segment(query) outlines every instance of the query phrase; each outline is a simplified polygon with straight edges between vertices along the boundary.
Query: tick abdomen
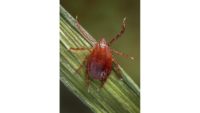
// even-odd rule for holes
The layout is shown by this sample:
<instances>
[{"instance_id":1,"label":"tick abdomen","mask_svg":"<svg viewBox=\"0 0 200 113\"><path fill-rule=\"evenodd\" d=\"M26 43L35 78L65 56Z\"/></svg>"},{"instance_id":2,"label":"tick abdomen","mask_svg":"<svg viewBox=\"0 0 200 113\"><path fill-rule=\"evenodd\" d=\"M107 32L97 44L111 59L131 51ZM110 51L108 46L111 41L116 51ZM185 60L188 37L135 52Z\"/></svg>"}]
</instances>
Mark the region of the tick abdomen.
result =
<instances>
[{"instance_id":1,"label":"tick abdomen","mask_svg":"<svg viewBox=\"0 0 200 113\"><path fill-rule=\"evenodd\" d=\"M90 76L94 79L102 80L106 78L105 77L110 73L110 70L106 68L106 65L104 64L96 63L92 62L89 66L90 66L89 69L90 67L89 72Z\"/></svg>"}]
</instances>

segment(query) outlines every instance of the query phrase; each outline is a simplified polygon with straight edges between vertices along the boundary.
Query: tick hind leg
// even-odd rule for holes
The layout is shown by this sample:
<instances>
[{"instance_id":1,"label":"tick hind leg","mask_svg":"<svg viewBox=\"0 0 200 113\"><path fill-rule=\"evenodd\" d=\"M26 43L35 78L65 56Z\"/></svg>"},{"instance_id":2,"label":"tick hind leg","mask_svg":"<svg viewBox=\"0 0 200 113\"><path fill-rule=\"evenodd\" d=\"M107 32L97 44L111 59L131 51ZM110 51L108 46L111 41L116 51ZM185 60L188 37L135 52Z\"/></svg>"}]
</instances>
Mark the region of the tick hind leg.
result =
<instances>
[{"instance_id":1,"label":"tick hind leg","mask_svg":"<svg viewBox=\"0 0 200 113\"><path fill-rule=\"evenodd\" d=\"M89 93L89 89L90 81L89 75L86 68L85 76L85 80L86 86L88 90ZM76 71L75 73L78 73L81 74L79 73L81 69L85 64L86 66L87 58L86 56L83 62Z\"/></svg>"},{"instance_id":2,"label":"tick hind leg","mask_svg":"<svg viewBox=\"0 0 200 113\"><path fill-rule=\"evenodd\" d=\"M89 93L89 89L90 81L89 75L86 68L85 77L85 83L88 90ZM83 62L75 72L76 73L78 73L81 74L79 73L81 69L85 64L86 66L87 58L87 57L86 57Z\"/></svg>"},{"instance_id":3,"label":"tick hind leg","mask_svg":"<svg viewBox=\"0 0 200 113\"><path fill-rule=\"evenodd\" d=\"M102 88L103 88L104 85L107 79L103 79L105 80L101 80L100 90Z\"/></svg>"},{"instance_id":4,"label":"tick hind leg","mask_svg":"<svg viewBox=\"0 0 200 113\"><path fill-rule=\"evenodd\" d=\"M85 79L87 90L88 88L88 93L89 91L90 79L89 74L86 69L86 73L85 77L86 81Z\"/></svg>"},{"instance_id":5,"label":"tick hind leg","mask_svg":"<svg viewBox=\"0 0 200 113\"><path fill-rule=\"evenodd\" d=\"M80 75L80 71L82 67L86 64L87 58L86 56L85 59L84 59L82 64L79 64L81 65L77 68L79 69L76 69L75 73L79 73Z\"/></svg>"},{"instance_id":6,"label":"tick hind leg","mask_svg":"<svg viewBox=\"0 0 200 113\"><path fill-rule=\"evenodd\" d=\"M117 74L116 74L120 80L124 80L123 79L119 66L118 61L117 63L116 59L113 59L113 61L115 65L115 67Z\"/></svg>"}]
</instances>

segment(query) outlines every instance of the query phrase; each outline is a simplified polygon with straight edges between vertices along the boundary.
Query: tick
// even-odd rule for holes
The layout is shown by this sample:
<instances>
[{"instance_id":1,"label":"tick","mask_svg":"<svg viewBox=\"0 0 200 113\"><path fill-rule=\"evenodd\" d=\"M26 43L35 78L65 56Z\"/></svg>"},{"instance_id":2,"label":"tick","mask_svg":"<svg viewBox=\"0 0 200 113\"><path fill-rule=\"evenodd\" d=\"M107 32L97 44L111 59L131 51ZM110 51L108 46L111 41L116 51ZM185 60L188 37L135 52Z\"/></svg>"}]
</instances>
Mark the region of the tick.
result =
<instances>
[{"instance_id":1,"label":"tick","mask_svg":"<svg viewBox=\"0 0 200 113\"><path fill-rule=\"evenodd\" d=\"M122 23L120 32L108 42L106 42L105 38L101 38L99 42L95 42L97 43L91 48L70 48L70 50L75 51L80 51L87 50L91 53L87 56L86 56L83 62L79 67L77 70L78 71L80 70L82 66L86 66L86 76L85 74L86 79L86 83L87 87L89 86L91 78L92 79L98 80L101 82L101 86L99 87L103 87L103 86L110 74L112 70L112 66L114 62L115 66L114 66L117 70L119 73L119 65L116 60L116 59L113 58L112 53L114 53L118 55L123 56L132 60L134 59L133 57L129 57L129 56L121 52L114 50L110 48L111 44L114 42L124 33L125 29L125 24L126 18L124 18L123 23ZM77 26L81 34L84 38L89 39L89 38L86 34L82 29L77 19ZM119 78L122 79L122 75L120 74L118 74Z\"/></svg>"}]
</instances>

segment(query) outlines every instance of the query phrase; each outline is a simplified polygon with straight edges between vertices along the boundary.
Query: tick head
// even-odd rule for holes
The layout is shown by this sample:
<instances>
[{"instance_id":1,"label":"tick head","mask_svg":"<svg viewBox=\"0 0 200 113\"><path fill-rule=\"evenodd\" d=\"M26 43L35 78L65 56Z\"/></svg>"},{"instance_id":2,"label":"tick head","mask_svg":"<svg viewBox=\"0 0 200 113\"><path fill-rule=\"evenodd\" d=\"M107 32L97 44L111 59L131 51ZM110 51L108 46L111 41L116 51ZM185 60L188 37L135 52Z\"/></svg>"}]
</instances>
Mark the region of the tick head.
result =
<instances>
[{"instance_id":1,"label":"tick head","mask_svg":"<svg viewBox=\"0 0 200 113\"><path fill-rule=\"evenodd\" d=\"M107 44L105 39L103 38L102 38L99 43L100 47L103 48L107 47Z\"/></svg>"}]
</instances>

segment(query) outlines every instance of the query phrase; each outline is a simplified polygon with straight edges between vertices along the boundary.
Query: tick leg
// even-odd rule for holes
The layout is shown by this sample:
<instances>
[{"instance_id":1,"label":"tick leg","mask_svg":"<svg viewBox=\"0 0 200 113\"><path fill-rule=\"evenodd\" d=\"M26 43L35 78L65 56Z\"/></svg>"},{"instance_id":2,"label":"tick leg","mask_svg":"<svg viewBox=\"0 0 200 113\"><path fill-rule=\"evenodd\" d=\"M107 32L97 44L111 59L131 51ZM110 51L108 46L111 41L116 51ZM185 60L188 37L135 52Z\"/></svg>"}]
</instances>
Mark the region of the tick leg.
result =
<instances>
[{"instance_id":1,"label":"tick leg","mask_svg":"<svg viewBox=\"0 0 200 113\"><path fill-rule=\"evenodd\" d=\"M116 66L115 66L117 74L117 75L121 81L123 79L122 76L119 66L118 61L117 63L116 59L113 58L113 61Z\"/></svg>"},{"instance_id":2,"label":"tick leg","mask_svg":"<svg viewBox=\"0 0 200 113\"><path fill-rule=\"evenodd\" d=\"M107 79L103 80L101 80L101 84L100 87L101 89L104 85Z\"/></svg>"},{"instance_id":3,"label":"tick leg","mask_svg":"<svg viewBox=\"0 0 200 113\"><path fill-rule=\"evenodd\" d=\"M121 31L113 38L111 40L108 44L109 46L116 40L124 33L125 29L125 26L126 16L123 20L123 24L121 26Z\"/></svg>"},{"instance_id":4,"label":"tick leg","mask_svg":"<svg viewBox=\"0 0 200 113\"><path fill-rule=\"evenodd\" d=\"M80 51L87 50L91 52L91 49L87 48L71 48L68 50L73 51Z\"/></svg>"},{"instance_id":5,"label":"tick leg","mask_svg":"<svg viewBox=\"0 0 200 113\"><path fill-rule=\"evenodd\" d=\"M112 52L118 55L122 56L126 58L128 58L132 60L134 60L134 57L130 57L130 56L124 53L114 50L111 49L111 53Z\"/></svg>"},{"instance_id":6,"label":"tick leg","mask_svg":"<svg viewBox=\"0 0 200 113\"><path fill-rule=\"evenodd\" d=\"M90 80L89 75L87 71L87 68L86 71L85 76L86 82L86 86L89 92L89 88ZM88 57L86 57L83 62L76 71L76 73L79 73L82 67L86 64L87 58Z\"/></svg>"},{"instance_id":7,"label":"tick leg","mask_svg":"<svg viewBox=\"0 0 200 113\"><path fill-rule=\"evenodd\" d=\"M90 78L88 73L86 69L86 86L89 92L89 90Z\"/></svg>"},{"instance_id":8,"label":"tick leg","mask_svg":"<svg viewBox=\"0 0 200 113\"><path fill-rule=\"evenodd\" d=\"M78 20L78 17L76 15L77 24L76 22L77 27L79 30L81 34L85 39L94 43L97 43L95 41L91 40L91 39L88 34L84 31L80 24Z\"/></svg>"},{"instance_id":9,"label":"tick leg","mask_svg":"<svg viewBox=\"0 0 200 113\"><path fill-rule=\"evenodd\" d=\"M79 73L84 64L84 63L80 65L78 69L76 69L75 73L78 73L81 74Z\"/></svg>"},{"instance_id":10,"label":"tick leg","mask_svg":"<svg viewBox=\"0 0 200 113\"><path fill-rule=\"evenodd\" d=\"M78 73L81 74L79 73L81 69L85 64L87 60L87 58L86 56L83 62L79 67L80 68L76 69L75 73Z\"/></svg>"}]
</instances>

